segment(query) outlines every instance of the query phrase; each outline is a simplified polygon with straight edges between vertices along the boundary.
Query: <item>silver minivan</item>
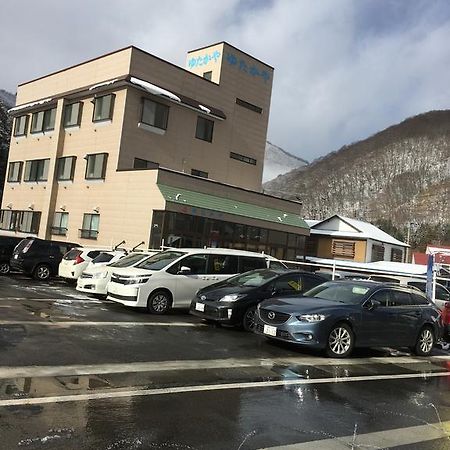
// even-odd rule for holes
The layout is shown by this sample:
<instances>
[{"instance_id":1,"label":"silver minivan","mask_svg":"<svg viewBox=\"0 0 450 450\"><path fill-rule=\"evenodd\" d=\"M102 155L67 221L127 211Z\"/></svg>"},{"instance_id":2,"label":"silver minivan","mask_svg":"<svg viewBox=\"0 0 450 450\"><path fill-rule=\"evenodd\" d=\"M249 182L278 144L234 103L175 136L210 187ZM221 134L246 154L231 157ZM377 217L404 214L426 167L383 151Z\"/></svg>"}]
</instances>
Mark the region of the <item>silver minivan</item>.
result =
<instances>
[{"instance_id":1,"label":"silver minivan","mask_svg":"<svg viewBox=\"0 0 450 450\"><path fill-rule=\"evenodd\" d=\"M236 274L262 268L287 268L284 264L275 258L264 254L230 249L216 248L199 249L185 248L167 250L151 257L134 267L114 270L107 287L108 299L133 307L147 308L149 312L156 314L164 314L173 307L189 307L191 301L199 289L228 278Z\"/></svg>"}]
</instances>

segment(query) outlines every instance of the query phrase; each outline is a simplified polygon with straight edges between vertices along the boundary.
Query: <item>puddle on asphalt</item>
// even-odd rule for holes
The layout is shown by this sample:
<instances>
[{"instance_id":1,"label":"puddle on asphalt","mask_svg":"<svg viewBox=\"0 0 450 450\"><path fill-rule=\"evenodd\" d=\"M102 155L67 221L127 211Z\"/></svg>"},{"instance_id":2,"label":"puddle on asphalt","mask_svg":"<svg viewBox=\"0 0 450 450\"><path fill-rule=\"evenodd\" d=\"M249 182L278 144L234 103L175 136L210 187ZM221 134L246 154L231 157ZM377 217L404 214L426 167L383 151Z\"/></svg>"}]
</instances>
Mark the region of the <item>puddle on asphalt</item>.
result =
<instances>
[{"instance_id":1,"label":"puddle on asphalt","mask_svg":"<svg viewBox=\"0 0 450 450\"><path fill-rule=\"evenodd\" d=\"M26 377L10 379L0 379L0 399L4 399L70 395L105 391L106 390L151 389L210 384L239 383L273 381L282 381L333 378L340 378L376 375L391 375L417 373L426 375L448 369L440 363L423 365L414 363L409 367L405 363L400 366L393 364L367 364L363 366L344 365L340 366L282 365L235 368L165 370L146 372L128 372L97 375L84 375L45 377Z\"/></svg>"}]
</instances>

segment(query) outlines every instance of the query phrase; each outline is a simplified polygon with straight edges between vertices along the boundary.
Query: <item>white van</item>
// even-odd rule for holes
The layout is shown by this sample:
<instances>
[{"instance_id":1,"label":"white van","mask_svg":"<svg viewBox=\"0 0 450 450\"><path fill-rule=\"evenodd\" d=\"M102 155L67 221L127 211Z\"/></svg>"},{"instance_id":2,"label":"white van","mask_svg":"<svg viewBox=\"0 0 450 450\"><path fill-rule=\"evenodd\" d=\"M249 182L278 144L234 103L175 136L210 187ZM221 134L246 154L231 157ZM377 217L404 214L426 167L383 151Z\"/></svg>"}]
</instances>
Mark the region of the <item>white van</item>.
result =
<instances>
[{"instance_id":1,"label":"white van","mask_svg":"<svg viewBox=\"0 0 450 450\"><path fill-rule=\"evenodd\" d=\"M140 263L144 260L157 253L156 251L145 251L143 252L133 252L114 262L110 262L105 265L95 266L86 268L78 279L76 289L81 292L94 294L95 295L107 295L107 285L110 281L112 272L118 268L133 267Z\"/></svg>"},{"instance_id":2,"label":"white van","mask_svg":"<svg viewBox=\"0 0 450 450\"><path fill-rule=\"evenodd\" d=\"M167 250L151 257L134 267L114 270L107 287L108 299L121 303L127 306L147 308L149 312L156 314L163 314L173 307L188 307L198 290L209 285L226 279L235 274L261 268L287 268L284 264L271 256L258 253L237 250L216 248L200 249L185 248Z\"/></svg>"}]
</instances>

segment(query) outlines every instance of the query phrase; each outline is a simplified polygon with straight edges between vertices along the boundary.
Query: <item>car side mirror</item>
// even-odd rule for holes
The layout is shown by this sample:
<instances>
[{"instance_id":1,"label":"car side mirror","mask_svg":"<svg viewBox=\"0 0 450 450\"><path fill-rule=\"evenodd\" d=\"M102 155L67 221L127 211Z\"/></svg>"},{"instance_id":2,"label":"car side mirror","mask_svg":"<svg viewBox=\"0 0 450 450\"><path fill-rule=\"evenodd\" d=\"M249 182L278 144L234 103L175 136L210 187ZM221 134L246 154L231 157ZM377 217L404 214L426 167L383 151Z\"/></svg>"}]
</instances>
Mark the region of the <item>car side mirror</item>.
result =
<instances>
[{"instance_id":1,"label":"car side mirror","mask_svg":"<svg viewBox=\"0 0 450 450\"><path fill-rule=\"evenodd\" d=\"M186 266L182 266L178 272L177 273L177 274L182 275L187 275L191 273L191 269L190 268Z\"/></svg>"},{"instance_id":2,"label":"car side mirror","mask_svg":"<svg viewBox=\"0 0 450 450\"><path fill-rule=\"evenodd\" d=\"M369 300L365 303L365 307L369 310L372 310L378 308L381 304L381 302L377 300Z\"/></svg>"}]
</instances>

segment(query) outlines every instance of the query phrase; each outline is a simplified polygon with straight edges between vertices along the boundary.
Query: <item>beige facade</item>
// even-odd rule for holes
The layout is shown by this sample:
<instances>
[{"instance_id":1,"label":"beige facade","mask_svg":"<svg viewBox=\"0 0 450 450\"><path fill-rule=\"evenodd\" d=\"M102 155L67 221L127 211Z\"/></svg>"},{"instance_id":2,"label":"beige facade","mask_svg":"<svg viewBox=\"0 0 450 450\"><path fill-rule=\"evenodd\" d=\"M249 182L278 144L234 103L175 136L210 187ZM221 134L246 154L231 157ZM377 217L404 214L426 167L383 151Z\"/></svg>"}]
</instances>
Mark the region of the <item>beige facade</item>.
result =
<instances>
[{"instance_id":1,"label":"beige facade","mask_svg":"<svg viewBox=\"0 0 450 450\"><path fill-rule=\"evenodd\" d=\"M244 222L290 233L308 234L306 225L282 222L288 214L299 214L298 204L260 194L274 68L223 42L188 53L185 70L134 47L129 47L20 85L17 92L17 106L11 110L15 121L9 156L9 170L3 196L0 229L26 235L35 233L42 238L51 238L92 245L92 238L101 246L109 246L122 240L134 245L142 240L149 246L153 210L166 210L169 206L157 183L177 185L193 191L206 192L224 198L261 206L254 214L261 216L263 207L271 207L280 212L277 220L238 217L229 212L227 219L235 223ZM92 233L85 233L88 220L94 221Z\"/></svg>"}]
</instances>

